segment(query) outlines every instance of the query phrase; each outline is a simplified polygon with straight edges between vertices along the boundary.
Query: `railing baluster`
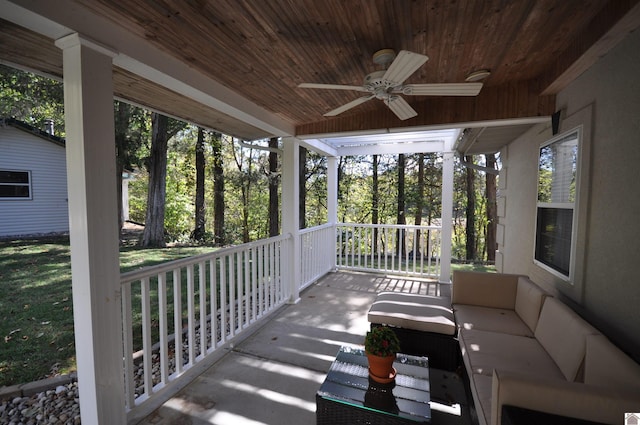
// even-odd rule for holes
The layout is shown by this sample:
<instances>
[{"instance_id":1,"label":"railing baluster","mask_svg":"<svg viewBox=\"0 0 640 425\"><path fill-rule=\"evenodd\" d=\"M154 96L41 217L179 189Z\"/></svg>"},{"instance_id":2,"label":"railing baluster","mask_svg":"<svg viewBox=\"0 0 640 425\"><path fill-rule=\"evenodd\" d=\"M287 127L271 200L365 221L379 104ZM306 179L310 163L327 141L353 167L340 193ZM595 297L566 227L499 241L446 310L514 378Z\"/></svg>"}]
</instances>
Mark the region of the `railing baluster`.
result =
<instances>
[{"instance_id":1,"label":"railing baluster","mask_svg":"<svg viewBox=\"0 0 640 425\"><path fill-rule=\"evenodd\" d=\"M211 312L210 325L211 349L212 351L217 348L218 318L217 320L218 313L217 294L218 290L217 285L217 259L209 259L210 291L210 308Z\"/></svg>"},{"instance_id":2,"label":"railing baluster","mask_svg":"<svg viewBox=\"0 0 640 425\"><path fill-rule=\"evenodd\" d=\"M200 355L204 357L207 351L207 313L206 274L206 263L203 261L198 264L199 280L199 292L200 310L199 314L200 318Z\"/></svg>"},{"instance_id":3,"label":"railing baluster","mask_svg":"<svg viewBox=\"0 0 640 425\"><path fill-rule=\"evenodd\" d=\"M257 281L258 289L258 318L262 317L264 313L264 292L265 288L264 267L263 260L264 262L264 245L261 245L258 249L257 263L258 267Z\"/></svg>"},{"instance_id":4,"label":"railing baluster","mask_svg":"<svg viewBox=\"0 0 640 425\"><path fill-rule=\"evenodd\" d=\"M269 307L269 311L273 308L280 299L281 295L281 286L277 279L276 267L277 267L276 259L277 253L277 248L276 244L272 244L271 265L272 263L271 278L271 282L272 294L271 301Z\"/></svg>"},{"instance_id":5,"label":"railing baluster","mask_svg":"<svg viewBox=\"0 0 640 425\"><path fill-rule=\"evenodd\" d=\"M236 253L232 253L234 254L229 255L229 278L228 283L229 299L228 303L229 309L229 330L230 328L229 336L231 337L235 336L236 324L236 311L235 307L236 301L235 284L236 280L235 275L235 262L234 260Z\"/></svg>"},{"instance_id":6,"label":"railing baluster","mask_svg":"<svg viewBox=\"0 0 640 425\"><path fill-rule=\"evenodd\" d=\"M192 366L195 362L195 296L194 273L194 268L193 264L187 265L187 298L188 330L188 351L189 365Z\"/></svg>"},{"instance_id":7,"label":"railing baluster","mask_svg":"<svg viewBox=\"0 0 640 425\"><path fill-rule=\"evenodd\" d=\"M252 287L251 286L252 314L252 318L251 322L255 322L258 316L257 303L258 278L257 271L257 247L253 247L251 250L251 275L250 279Z\"/></svg>"},{"instance_id":8,"label":"railing baluster","mask_svg":"<svg viewBox=\"0 0 640 425\"><path fill-rule=\"evenodd\" d=\"M168 347L169 343L168 339L167 310L167 297L166 272L158 273L158 299L159 321L160 367L160 382L165 385L168 383L169 371Z\"/></svg>"},{"instance_id":9,"label":"railing baluster","mask_svg":"<svg viewBox=\"0 0 640 425\"><path fill-rule=\"evenodd\" d=\"M237 295L237 299L236 303L237 307L237 330L239 331L243 329L245 308L244 307L245 294L243 293L244 275L245 265L243 259L246 260L245 253L247 251L239 251L237 254L236 269L237 273L236 275Z\"/></svg>"},{"instance_id":10,"label":"railing baluster","mask_svg":"<svg viewBox=\"0 0 640 425\"><path fill-rule=\"evenodd\" d=\"M180 268L173 269L174 309L174 335L175 365L177 374L181 374L183 370L183 357L182 353L183 349L182 330L182 291L181 272Z\"/></svg>"},{"instance_id":11,"label":"railing baluster","mask_svg":"<svg viewBox=\"0 0 640 425\"><path fill-rule=\"evenodd\" d=\"M223 345L227 339L228 318L227 311L228 302L227 295L228 281L227 277L226 264L230 256L226 255L220 258L220 278L219 282L220 292L220 302L221 326L220 324L221 332L221 339L220 341Z\"/></svg>"},{"instance_id":12,"label":"railing baluster","mask_svg":"<svg viewBox=\"0 0 640 425\"><path fill-rule=\"evenodd\" d=\"M133 408L135 404L135 388L134 373L133 350L132 320L131 295L131 284L122 285L121 298L123 321L123 346L124 364L125 386L125 401L127 409Z\"/></svg>"},{"instance_id":13,"label":"railing baluster","mask_svg":"<svg viewBox=\"0 0 640 425\"><path fill-rule=\"evenodd\" d=\"M141 280L141 304L142 326L143 365L144 387L145 395L150 396L153 391L152 368L152 351L151 328L150 295L149 277L146 277Z\"/></svg>"}]
</instances>

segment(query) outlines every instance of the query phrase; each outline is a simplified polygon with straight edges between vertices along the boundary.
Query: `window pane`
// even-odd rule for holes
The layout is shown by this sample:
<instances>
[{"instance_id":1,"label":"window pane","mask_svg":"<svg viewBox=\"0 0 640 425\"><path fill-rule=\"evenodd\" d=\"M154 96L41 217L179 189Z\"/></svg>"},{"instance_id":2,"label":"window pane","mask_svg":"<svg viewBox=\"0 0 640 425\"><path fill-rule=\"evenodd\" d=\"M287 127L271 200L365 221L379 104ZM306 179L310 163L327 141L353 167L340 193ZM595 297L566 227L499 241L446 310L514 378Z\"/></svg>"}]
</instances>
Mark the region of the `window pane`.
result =
<instances>
[{"instance_id":1,"label":"window pane","mask_svg":"<svg viewBox=\"0 0 640 425\"><path fill-rule=\"evenodd\" d=\"M0 183L18 183L29 184L29 173L22 171L12 171L0 170Z\"/></svg>"},{"instance_id":2,"label":"window pane","mask_svg":"<svg viewBox=\"0 0 640 425\"><path fill-rule=\"evenodd\" d=\"M577 162L578 142L578 133L575 132L540 149L539 164L538 202L549 203L570 203L575 201L575 193Z\"/></svg>"},{"instance_id":3,"label":"window pane","mask_svg":"<svg viewBox=\"0 0 640 425\"><path fill-rule=\"evenodd\" d=\"M4 185L0 184L0 198L30 198L29 189L29 185Z\"/></svg>"},{"instance_id":4,"label":"window pane","mask_svg":"<svg viewBox=\"0 0 640 425\"><path fill-rule=\"evenodd\" d=\"M571 246L573 209L545 208L538 208L537 221L538 219L537 228L535 257L538 261L569 277Z\"/></svg>"}]
</instances>

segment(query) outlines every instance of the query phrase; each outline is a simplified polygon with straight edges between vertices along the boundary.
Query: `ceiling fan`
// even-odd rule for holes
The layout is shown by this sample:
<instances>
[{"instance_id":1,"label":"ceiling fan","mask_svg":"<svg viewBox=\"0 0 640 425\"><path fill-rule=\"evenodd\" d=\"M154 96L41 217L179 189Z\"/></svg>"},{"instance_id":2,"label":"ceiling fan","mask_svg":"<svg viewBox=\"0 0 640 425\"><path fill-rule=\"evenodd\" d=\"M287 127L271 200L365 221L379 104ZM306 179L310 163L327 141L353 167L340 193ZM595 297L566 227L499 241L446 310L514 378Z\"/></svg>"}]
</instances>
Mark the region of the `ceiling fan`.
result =
<instances>
[{"instance_id":1,"label":"ceiling fan","mask_svg":"<svg viewBox=\"0 0 640 425\"><path fill-rule=\"evenodd\" d=\"M328 117L338 115L367 101L376 98L382 100L401 121L414 117L418 113L399 95L438 96L476 96L484 85L480 83L413 84L403 84L403 82L424 64L428 60L427 56L402 49L397 56L392 49L382 49L373 54L373 62L383 66L382 70L374 71L365 77L362 86L309 83L298 84L300 88L321 89L348 90L369 93L323 115Z\"/></svg>"}]
</instances>

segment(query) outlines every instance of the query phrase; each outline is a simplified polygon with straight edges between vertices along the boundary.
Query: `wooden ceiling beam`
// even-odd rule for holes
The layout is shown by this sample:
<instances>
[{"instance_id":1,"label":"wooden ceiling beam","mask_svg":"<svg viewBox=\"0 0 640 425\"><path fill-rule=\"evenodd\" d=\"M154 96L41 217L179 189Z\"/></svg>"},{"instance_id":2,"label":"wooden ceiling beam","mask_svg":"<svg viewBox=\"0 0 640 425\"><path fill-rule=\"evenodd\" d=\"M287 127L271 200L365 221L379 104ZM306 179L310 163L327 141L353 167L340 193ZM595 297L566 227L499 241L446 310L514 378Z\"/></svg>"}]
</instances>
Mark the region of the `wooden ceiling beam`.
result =
<instances>
[{"instance_id":1,"label":"wooden ceiling beam","mask_svg":"<svg viewBox=\"0 0 640 425\"><path fill-rule=\"evenodd\" d=\"M451 125L473 122L548 116L555 111L555 95L540 96L541 88L539 80L532 80L491 87L485 87L477 97L432 97L410 104L419 113L416 117L403 121L399 120L390 110L382 105L375 111L360 113L354 113L320 121L303 124L296 127L296 135L357 132L374 129Z\"/></svg>"},{"instance_id":2,"label":"wooden ceiling beam","mask_svg":"<svg viewBox=\"0 0 640 425\"><path fill-rule=\"evenodd\" d=\"M558 56L552 66L541 76L544 86L543 95L553 95L558 93L614 47L631 32L640 27L640 0L613 0L608 2L583 31L569 46L563 53Z\"/></svg>"}]
</instances>

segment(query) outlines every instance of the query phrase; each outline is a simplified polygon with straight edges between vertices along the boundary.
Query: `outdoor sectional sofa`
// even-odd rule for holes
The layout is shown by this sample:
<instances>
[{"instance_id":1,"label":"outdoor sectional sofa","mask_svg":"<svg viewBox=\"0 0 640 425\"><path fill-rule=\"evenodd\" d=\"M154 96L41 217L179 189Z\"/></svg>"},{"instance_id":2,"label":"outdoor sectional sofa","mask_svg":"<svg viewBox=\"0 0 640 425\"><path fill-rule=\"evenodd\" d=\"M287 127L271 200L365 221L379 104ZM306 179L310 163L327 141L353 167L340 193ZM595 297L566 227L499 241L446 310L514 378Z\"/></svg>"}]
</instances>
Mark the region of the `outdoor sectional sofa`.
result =
<instances>
[{"instance_id":1,"label":"outdoor sectional sofa","mask_svg":"<svg viewBox=\"0 0 640 425\"><path fill-rule=\"evenodd\" d=\"M625 412L639 411L640 407L640 366L616 347L602 334L556 298L549 296L527 277L514 275L465 272L455 272L453 277L452 300L454 314L459 331L459 342L480 424L500 424L504 406L512 406L596 422L616 424L622 423Z\"/></svg>"},{"instance_id":2,"label":"outdoor sectional sofa","mask_svg":"<svg viewBox=\"0 0 640 425\"><path fill-rule=\"evenodd\" d=\"M480 425L496 425L526 423L589 424L593 423L622 424L625 412L640 412L640 366L564 303L549 295L527 277L516 275L456 271L453 276L451 307L445 315L452 314L457 328L455 334L448 336L458 343ZM434 307L427 304L434 299L426 296L420 300L425 303L427 313L420 312L416 296L412 295L401 302L396 297L395 306L412 305L410 310L389 313L390 319L385 320L384 313L376 310L369 316L372 323L412 328L414 332L419 331L415 324L421 320L432 321L433 311L443 311L441 299ZM435 329L429 324L427 336Z\"/></svg>"}]
</instances>

